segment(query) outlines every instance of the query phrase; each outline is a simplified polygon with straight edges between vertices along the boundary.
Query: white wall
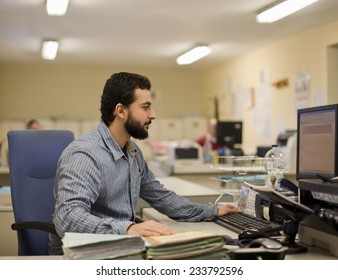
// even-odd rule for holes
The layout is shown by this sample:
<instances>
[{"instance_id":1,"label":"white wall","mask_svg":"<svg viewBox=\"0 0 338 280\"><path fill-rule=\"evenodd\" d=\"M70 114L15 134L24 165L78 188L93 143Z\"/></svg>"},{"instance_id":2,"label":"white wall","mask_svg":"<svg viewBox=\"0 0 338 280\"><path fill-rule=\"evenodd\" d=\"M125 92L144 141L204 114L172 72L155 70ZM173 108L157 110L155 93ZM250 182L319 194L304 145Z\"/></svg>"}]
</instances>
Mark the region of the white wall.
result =
<instances>
[{"instance_id":1,"label":"white wall","mask_svg":"<svg viewBox=\"0 0 338 280\"><path fill-rule=\"evenodd\" d=\"M244 132L244 140L243 147L246 153L254 153L258 145L270 145L274 143L281 129L296 129L296 109L294 85L295 74L300 71L306 71L310 77L310 106L316 105L315 98L319 92L324 93L325 99L332 103L338 103L338 94L334 91L328 92L327 53L328 46L338 44L338 20L330 24L314 28L293 36L224 62L217 67L210 68L203 72L205 90L206 96L219 95L220 103L220 116L224 119L232 119L234 112L233 103L235 96L242 92L246 93L240 107L243 112ZM257 98L258 88L262 84L261 75L265 72L269 73L268 92L271 105L264 110L270 111L267 117L271 123L269 129L271 133L269 137L263 137L258 133L263 121L257 122L255 118L255 104L251 108L247 108L248 98L252 93ZM272 84L283 79L288 79L289 85L283 89L278 89ZM214 109L209 105L208 112ZM338 65L337 60L334 65Z\"/></svg>"},{"instance_id":2,"label":"white wall","mask_svg":"<svg viewBox=\"0 0 338 280\"><path fill-rule=\"evenodd\" d=\"M61 65L49 62L36 65L26 64L4 64L0 64L0 120L8 119L51 118L88 119L100 119L100 98L106 81L114 72L126 71L139 73L147 76L152 83L153 106L158 117L183 117L191 115L203 115L206 102L203 95L200 71L192 70L185 68L164 69L136 68L130 68L96 65Z\"/></svg>"}]
</instances>

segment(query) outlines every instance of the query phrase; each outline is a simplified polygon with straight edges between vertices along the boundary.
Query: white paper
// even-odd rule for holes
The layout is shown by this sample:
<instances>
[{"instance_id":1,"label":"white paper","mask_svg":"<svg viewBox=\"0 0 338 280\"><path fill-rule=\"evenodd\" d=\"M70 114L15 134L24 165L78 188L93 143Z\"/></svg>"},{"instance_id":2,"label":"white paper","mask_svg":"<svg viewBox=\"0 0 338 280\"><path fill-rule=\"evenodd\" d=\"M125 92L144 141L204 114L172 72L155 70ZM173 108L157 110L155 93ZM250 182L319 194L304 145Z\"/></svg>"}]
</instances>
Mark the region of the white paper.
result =
<instances>
[{"instance_id":1,"label":"white paper","mask_svg":"<svg viewBox=\"0 0 338 280\"><path fill-rule=\"evenodd\" d=\"M135 236L131 235L127 235L107 234L83 233L80 233L66 232L64 238L62 239L64 248L70 248L88 244L99 243L99 242L112 241L118 240L135 237Z\"/></svg>"}]
</instances>

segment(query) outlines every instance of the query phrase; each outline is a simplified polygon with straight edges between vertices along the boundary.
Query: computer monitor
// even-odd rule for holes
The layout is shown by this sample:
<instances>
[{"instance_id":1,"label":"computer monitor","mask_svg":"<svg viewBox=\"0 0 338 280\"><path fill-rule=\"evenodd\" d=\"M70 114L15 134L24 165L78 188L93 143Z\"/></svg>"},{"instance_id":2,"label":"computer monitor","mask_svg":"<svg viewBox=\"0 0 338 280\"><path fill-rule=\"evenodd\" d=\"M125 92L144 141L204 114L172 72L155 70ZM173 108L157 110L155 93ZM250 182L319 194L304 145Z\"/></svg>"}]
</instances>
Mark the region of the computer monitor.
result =
<instances>
[{"instance_id":1,"label":"computer monitor","mask_svg":"<svg viewBox=\"0 0 338 280\"><path fill-rule=\"evenodd\" d=\"M240 121L218 121L217 124L217 134L216 132L217 138L217 144L222 145L224 145L231 149L234 147L234 144L241 144L242 142L242 122Z\"/></svg>"},{"instance_id":2,"label":"computer monitor","mask_svg":"<svg viewBox=\"0 0 338 280\"><path fill-rule=\"evenodd\" d=\"M311 179L318 178L318 174L322 176L329 177L338 176L338 155L338 141L337 137L338 127L338 104L329 105L313 107L298 110L297 113L297 154L296 177L297 179Z\"/></svg>"}]
</instances>

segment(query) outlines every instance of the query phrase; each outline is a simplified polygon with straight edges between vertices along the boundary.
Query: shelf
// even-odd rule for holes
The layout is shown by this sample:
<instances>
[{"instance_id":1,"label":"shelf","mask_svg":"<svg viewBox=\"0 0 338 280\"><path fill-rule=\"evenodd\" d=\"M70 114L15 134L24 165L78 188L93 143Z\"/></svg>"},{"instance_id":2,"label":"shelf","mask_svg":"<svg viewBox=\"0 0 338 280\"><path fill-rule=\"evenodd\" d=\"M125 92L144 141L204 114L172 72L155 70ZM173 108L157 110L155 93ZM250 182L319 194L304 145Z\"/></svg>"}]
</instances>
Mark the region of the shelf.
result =
<instances>
[{"instance_id":1,"label":"shelf","mask_svg":"<svg viewBox=\"0 0 338 280\"><path fill-rule=\"evenodd\" d=\"M266 173L265 168L265 159L260 157L252 156L218 156L213 158L213 162L210 165L211 168L220 172L231 173L236 175L241 176L249 174L262 174Z\"/></svg>"}]
</instances>

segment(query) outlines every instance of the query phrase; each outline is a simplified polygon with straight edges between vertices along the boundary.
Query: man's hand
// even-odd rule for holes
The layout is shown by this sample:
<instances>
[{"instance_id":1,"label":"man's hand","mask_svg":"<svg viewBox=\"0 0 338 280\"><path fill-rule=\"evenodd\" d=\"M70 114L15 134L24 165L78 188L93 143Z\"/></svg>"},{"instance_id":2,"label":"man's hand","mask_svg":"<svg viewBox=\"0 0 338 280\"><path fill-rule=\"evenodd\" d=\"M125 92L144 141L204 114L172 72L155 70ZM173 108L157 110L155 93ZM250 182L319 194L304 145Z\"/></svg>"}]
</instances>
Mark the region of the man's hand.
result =
<instances>
[{"instance_id":1,"label":"man's hand","mask_svg":"<svg viewBox=\"0 0 338 280\"><path fill-rule=\"evenodd\" d=\"M176 233L170 229L167 225L151 220L145 222L133 224L128 228L127 233L131 235L140 235L144 236L159 235L168 235Z\"/></svg>"},{"instance_id":2,"label":"man's hand","mask_svg":"<svg viewBox=\"0 0 338 280\"><path fill-rule=\"evenodd\" d=\"M240 209L239 208L234 206L230 204L225 204L227 205L223 205L219 207L217 212L217 216L221 216L231 213L235 213L240 212Z\"/></svg>"}]
</instances>

